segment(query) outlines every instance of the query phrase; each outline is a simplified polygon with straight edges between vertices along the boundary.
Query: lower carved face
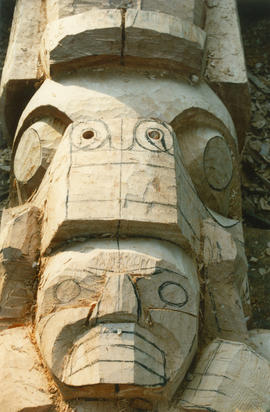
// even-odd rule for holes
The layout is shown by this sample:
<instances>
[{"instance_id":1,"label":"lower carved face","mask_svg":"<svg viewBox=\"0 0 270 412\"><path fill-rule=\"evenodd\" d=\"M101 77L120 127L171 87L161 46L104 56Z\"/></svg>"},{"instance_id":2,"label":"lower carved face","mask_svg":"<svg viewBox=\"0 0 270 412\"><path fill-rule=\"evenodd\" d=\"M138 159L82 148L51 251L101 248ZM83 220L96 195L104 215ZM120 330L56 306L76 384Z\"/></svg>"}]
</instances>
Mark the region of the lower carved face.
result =
<instances>
[{"instance_id":1,"label":"lower carved face","mask_svg":"<svg viewBox=\"0 0 270 412\"><path fill-rule=\"evenodd\" d=\"M139 396L150 400L165 393L169 398L182 380L197 348L198 310L199 290L195 266L192 260L179 248L167 242L149 239L137 239L122 241L90 241L76 245L51 257L44 271L38 296L37 330L41 351L52 373L64 388L63 392L66 397L94 396L112 398L119 396L130 398Z\"/></svg>"}]
</instances>

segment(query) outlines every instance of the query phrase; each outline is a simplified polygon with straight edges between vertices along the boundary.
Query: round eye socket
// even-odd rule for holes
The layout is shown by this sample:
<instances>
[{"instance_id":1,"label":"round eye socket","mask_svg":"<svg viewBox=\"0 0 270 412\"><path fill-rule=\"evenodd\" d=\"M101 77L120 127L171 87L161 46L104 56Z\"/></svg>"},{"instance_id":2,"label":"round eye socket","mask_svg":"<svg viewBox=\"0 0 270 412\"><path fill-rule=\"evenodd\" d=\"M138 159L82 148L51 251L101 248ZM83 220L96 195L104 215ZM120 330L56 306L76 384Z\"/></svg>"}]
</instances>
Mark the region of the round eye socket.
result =
<instances>
[{"instance_id":1,"label":"round eye socket","mask_svg":"<svg viewBox=\"0 0 270 412\"><path fill-rule=\"evenodd\" d=\"M84 132L83 132L82 136L83 138L88 140L93 138L95 136L95 132L93 130L89 130Z\"/></svg>"},{"instance_id":2,"label":"round eye socket","mask_svg":"<svg viewBox=\"0 0 270 412\"><path fill-rule=\"evenodd\" d=\"M188 301L188 295L185 289L179 284L175 282L168 281L166 282L165 282L159 287L158 292L161 300L168 305L180 308L184 306Z\"/></svg>"},{"instance_id":3,"label":"round eye socket","mask_svg":"<svg viewBox=\"0 0 270 412\"><path fill-rule=\"evenodd\" d=\"M158 130L152 129L148 131L147 132L148 137L154 140L158 140L161 139L162 135L160 131Z\"/></svg>"},{"instance_id":4,"label":"round eye socket","mask_svg":"<svg viewBox=\"0 0 270 412\"><path fill-rule=\"evenodd\" d=\"M174 138L174 134L170 126L164 122L160 122L157 120L139 120L135 127L135 139L137 144L142 148L149 151L157 153L166 153L172 155L173 144Z\"/></svg>"},{"instance_id":5,"label":"round eye socket","mask_svg":"<svg viewBox=\"0 0 270 412\"><path fill-rule=\"evenodd\" d=\"M110 143L110 132L106 123L100 120L87 120L81 119L81 120L74 122L71 126L69 130L69 134L72 144L73 148L87 150L94 150L102 148L105 145Z\"/></svg>"},{"instance_id":6,"label":"round eye socket","mask_svg":"<svg viewBox=\"0 0 270 412\"><path fill-rule=\"evenodd\" d=\"M81 289L79 284L73 280L71 279L67 279L58 284L55 292L56 296L59 302L63 303L67 303L70 302L80 295Z\"/></svg>"}]
</instances>

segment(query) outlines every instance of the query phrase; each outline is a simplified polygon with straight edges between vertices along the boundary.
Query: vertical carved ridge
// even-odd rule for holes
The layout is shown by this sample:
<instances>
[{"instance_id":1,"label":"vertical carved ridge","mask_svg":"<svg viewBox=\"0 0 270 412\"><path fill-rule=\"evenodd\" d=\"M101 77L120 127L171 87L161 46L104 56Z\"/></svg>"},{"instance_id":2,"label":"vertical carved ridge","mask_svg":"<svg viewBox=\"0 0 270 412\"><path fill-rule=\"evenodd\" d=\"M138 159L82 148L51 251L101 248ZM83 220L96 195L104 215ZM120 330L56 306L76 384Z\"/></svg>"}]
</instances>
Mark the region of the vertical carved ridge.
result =
<instances>
[{"instance_id":1,"label":"vertical carved ridge","mask_svg":"<svg viewBox=\"0 0 270 412\"><path fill-rule=\"evenodd\" d=\"M125 22L126 8L122 8L121 11L121 15L122 19L121 26L122 33L121 34L122 38L121 49L121 65L124 65L124 59L125 41Z\"/></svg>"}]
</instances>

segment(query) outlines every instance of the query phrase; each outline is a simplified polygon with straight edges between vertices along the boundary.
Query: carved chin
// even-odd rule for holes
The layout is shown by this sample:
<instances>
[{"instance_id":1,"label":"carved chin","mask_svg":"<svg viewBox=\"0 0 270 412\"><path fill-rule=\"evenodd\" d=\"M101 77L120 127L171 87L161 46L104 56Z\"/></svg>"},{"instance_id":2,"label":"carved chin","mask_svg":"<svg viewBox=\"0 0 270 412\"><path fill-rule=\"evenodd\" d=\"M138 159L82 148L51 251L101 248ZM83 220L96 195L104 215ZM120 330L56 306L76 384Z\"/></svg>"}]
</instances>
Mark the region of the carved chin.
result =
<instances>
[{"instance_id":1,"label":"carved chin","mask_svg":"<svg viewBox=\"0 0 270 412\"><path fill-rule=\"evenodd\" d=\"M79 386L103 384L123 384L139 386L156 387L156 388L164 386L167 381L165 373L165 356L162 350L158 345L154 336L146 330L133 323L121 323L117 324L100 324L92 329L75 343L62 369L62 382L71 386Z\"/></svg>"}]
</instances>

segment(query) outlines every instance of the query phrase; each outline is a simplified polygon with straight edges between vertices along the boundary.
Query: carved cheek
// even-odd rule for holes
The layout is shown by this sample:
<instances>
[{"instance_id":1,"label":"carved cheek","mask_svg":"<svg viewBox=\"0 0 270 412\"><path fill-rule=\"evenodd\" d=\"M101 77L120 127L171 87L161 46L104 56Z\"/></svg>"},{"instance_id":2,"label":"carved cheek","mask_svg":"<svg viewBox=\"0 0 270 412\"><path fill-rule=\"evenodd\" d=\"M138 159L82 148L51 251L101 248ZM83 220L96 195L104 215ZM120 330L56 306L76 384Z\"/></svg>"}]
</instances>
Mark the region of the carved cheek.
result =
<instances>
[{"instance_id":1,"label":"carved cheek","mask_svg":"<svg viewBox=\"0 0 270 412\"><path fill-rule=\"evenodd\" d=\"M183 323L183 314L188 317L190 322L198 318L198 312L199 300L198 291L194 289L186 276L165 271L165 272L145 278L138 278L136 284L140 298L144 320L146 327L154 326L153 317L158 325L164 329L164 334L168 330L172 333L179 344L181 344L183 331L184 332L186 320ZM174 322L177 322L178 328L173 327L170 320L174 316Z\"/></svg>"},{"instance_id":2,"label":"carved cheek","mask_svg":"<svg viewBox=\"0 0 270 412\"><path fill-rule=\"evenodd\" d=\"M197 293L195 289L194 291L190 282L186 275L165 270L157 274L151 276L139 278L136 283L143 305L149 308L158 309L183 311L196 315L197 313L196 297Z\"/></svg>"},{"instance_id":3,"label":"carved cheek","mask_svg":"<svg viewBox=\"0 0 270 412\"><path fill-rule=\"evenodd\" d=\"M156 342L164 351L166 358L166 372L169 378L177 376L177 380L183 372L183 365L191 360L197 346L199 297L198 292L192 285L187 276L167 271L164 272L147 278L141 278L137 280L137 284L142 306L142 312L144 317L145 327L157 337Z\"/></svg>"},{"instance_id":4,"label":"carved cheek","mask_svg":"<svg viewBox=\"0 0 270 412\"><path fill-rule=\"evenodd\" d=\"M37 321L54 312L70 308L83 307L91 308L97 301L104 287L105 277L104 271L96 272L87 269L87 264L82 257L75 255L72 260L65 258L66 254L65 253L54 256L49 262L43 274L40 288L38 294L38 306ZM79 262L80 258L83 262Z\"/></svg>"}]
</instances>

